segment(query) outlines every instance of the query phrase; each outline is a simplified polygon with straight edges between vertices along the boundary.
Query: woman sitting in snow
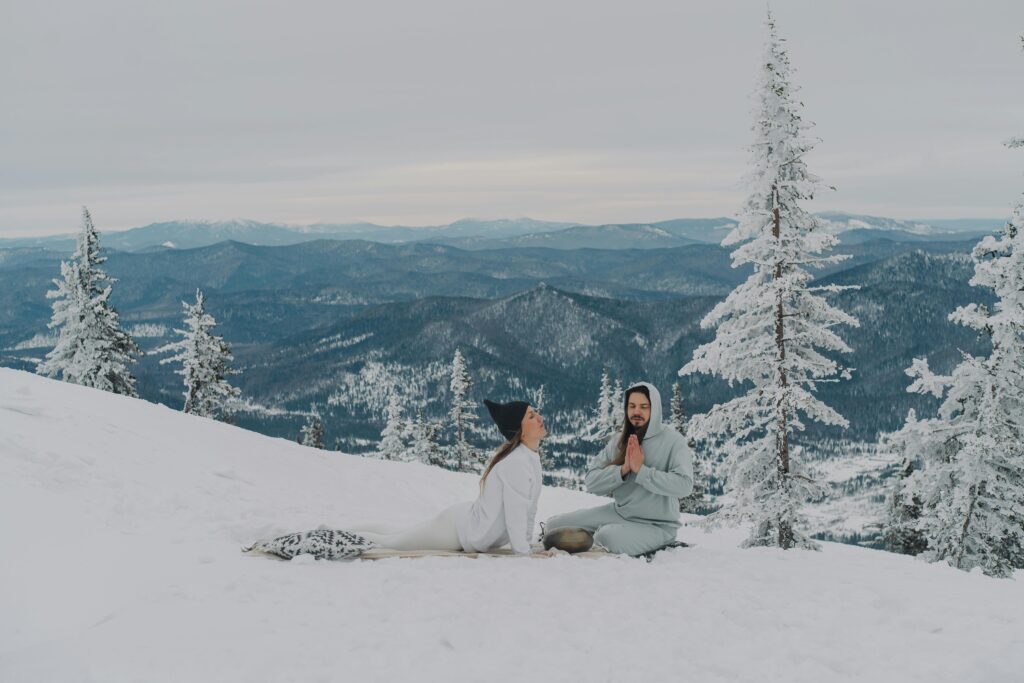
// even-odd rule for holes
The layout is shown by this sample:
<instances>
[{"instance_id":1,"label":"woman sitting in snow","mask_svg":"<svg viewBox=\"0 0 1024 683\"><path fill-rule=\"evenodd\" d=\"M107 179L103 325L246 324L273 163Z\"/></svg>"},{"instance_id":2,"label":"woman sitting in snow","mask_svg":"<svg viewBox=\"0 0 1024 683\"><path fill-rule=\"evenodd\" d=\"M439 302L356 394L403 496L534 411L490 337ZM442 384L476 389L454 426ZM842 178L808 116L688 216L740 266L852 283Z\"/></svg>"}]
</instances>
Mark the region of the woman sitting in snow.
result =
<instances>
[{"instance_id":1,"label":"woman sitting in snow","mask_svg":"<svg viewBox=\"0 0 1024 683\"><path fill-rule=\"evenodd\" d=\"M503 404L485 401L492 418L507 441L499 447L481 476L479 497L474 501L462 502L445 509L432 519L402 531L383 533L369 529L345 531L322 529L257 542L243 550L269 553L289 558L303 553L326 559L343 559L357 557L364 551L375 547L402 551L429 550L482 552L508 544L516 555L549 555L549 550L532 553L531 539L542 482L542 476L538 451L540 441L546 434L543 419L528 403L520 401Z\"/></svg>"}]
</instances>

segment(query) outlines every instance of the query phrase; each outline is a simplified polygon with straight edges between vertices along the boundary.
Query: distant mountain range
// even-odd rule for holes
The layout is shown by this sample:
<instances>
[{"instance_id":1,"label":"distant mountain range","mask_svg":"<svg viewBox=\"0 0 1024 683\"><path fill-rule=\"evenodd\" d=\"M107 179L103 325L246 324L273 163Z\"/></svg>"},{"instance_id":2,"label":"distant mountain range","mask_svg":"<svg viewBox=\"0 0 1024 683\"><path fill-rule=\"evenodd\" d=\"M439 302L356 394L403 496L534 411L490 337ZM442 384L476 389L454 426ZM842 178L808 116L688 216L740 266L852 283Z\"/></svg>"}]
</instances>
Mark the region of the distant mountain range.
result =
<instances>
[{"instance_id":1,"label":"distant mountain range","mask_svg":"<svg viewBox=\"0 0 1024 683\"><path fill-rule=\"evenodd\" d=\"M250 311L237 321L243 339L257 338L248 328L278 318L290 302L303 302L294 309L299 312L325 307L333 311L439 296L493 299L513 295L544 283L566 292L626 301L661 301L687 296L724 296L749 273L746 269L733 269L728 250L716 245L701 243L654 250L520 248L470 251L432 243L386 244L364 241L322 240L273 248L230 241L196 249L109 253L106 270L119 281L114 290L114 301L129 320L140 323L173 321L180 314L180 301L193 295L196 286L232 301L263 302L264 309ZM51 310L45 294L59 273L59 253L33 248L6 251L19 257L0 261L0 347L13 346L44 330ZM837 251L850 257L820 272L824 276L917 250L933 253L968 253L974 241L933 241L920 243L877 240L841 245Z\"/></svg>"},{"instance_id":2,"label":"distant mountain range","mask_svg":"<svg viewBox=\"0 0 1024 683\"><path fill-rule=\"evenodd\" d=\"M547 384L550 408L563 414L561 429L575 431L589 408L603 367L624 381L645 376L661 386L676 380L676 371L711 334L698 326L703 315L748 273L731 267L729 251L717 245L697 242L663 249L564 249L525 247L470 251L436 243L384 244L366 241L318 241L275 247L226 242L197 249L110 253L106 268L117 279L112 298L127 328L135 331L145 350L164 344L181 321L181 303L201 287L245 374L238 378L247 397L280 410L274 415L239 416L239 423L273 435L295 435L303 412L314 402L322 407L329 432L343 437L347 448L363 448L379 431L381 387L388 381L425 398L421 409L440 417L447 390L446 366L458 346L470 361L480 397L509 398L521 389ZM926 398L907 394L904 370L914 356L929 355L937 371L946 371L960 353L981 348L975 333L947 321L956 305L985 300L985 291L969 286L971 240L895 241L878 231L876 239L843 244L838 251L851 257L821 272L822 283L859 284L861 289L836 295L841 306L861 319L861 327L842 332L853 348L854 381L822 386L823 396L851 420L851 437L872 439L878 430L894 428L909 407L926 407ZM0 364L29 369L53 344L46 327L51 311L45 295L59 271L57 261L25 246L0 262ZM138 368L140 391L149 399L178 404L181 379L147 355ZM703 410L729 395L729 388L708 378L696 377L683 381L690 410Z\"/></svg>"},{"instance_id":3,"label":"distant mountain range","mask_svg":"<svg viewBox=\"0 0 1024 683\"><path fill-rule=\"evenodd\" d=\"M563 249L649 249L682 246L695 243L719 243L736 224L734 219L733 218L679 219L650 223L591 225L540 221L527 218L495 220L464 219L447 225L419 227L394 226L388 227L365 223L292 226L245 220L215 222L203 221L178 221L158 223L119 232L101 232L104 246L111 250L135 252L198 248L229 240L260 246L284 246L323 239L340 240L360 240L384 243L430 242L474 250L532 247ZM828 212L819 214L829 230L841 234L844 242L863 241L882 235L894 241L920 241L962 239L994 231L1004 223L999 219L968 219L924 221L907 221L880 217ZM53 236L0 239L0 250L31 249L45 257L47 251L57 255L69 252L74 248L75 234ZM0 257L26 259L27 253L19 256Z\"/></svg>"}]
</instances>

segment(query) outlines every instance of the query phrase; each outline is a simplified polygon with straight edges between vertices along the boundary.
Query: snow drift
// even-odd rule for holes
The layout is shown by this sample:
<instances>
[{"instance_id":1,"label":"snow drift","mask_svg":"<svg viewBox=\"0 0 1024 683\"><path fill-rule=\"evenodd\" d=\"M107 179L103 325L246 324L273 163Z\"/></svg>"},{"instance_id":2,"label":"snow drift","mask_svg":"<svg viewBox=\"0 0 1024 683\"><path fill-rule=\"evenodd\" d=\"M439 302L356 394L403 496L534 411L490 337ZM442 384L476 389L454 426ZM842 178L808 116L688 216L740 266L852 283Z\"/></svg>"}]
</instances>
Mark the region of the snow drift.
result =
<instances>
[{"instance_id":1,"label":"snow drift","mask_svg":"<svg viewBox=\"0 0 1024 683\"><path fill-rule=\"evenodd\" d=\"M822 552L736 549L744 530L706 533L684 525L679 536L696 547L662 553L652 563L626 558L440 558L367 562L275 561L238 552L244 542L328 523L343 528L367 520L403 525L477 493L476 478L415 464L384 462L308 448L140 401L0 368L0 681L468 681L491 680L600 681L624 680L758 681L1005 681L1018 679L1024 667L1024 580L997 580L882 552L826 543ZM566 490L545 488L537 518L608 500Z\"/></svg>"}]
</instances>

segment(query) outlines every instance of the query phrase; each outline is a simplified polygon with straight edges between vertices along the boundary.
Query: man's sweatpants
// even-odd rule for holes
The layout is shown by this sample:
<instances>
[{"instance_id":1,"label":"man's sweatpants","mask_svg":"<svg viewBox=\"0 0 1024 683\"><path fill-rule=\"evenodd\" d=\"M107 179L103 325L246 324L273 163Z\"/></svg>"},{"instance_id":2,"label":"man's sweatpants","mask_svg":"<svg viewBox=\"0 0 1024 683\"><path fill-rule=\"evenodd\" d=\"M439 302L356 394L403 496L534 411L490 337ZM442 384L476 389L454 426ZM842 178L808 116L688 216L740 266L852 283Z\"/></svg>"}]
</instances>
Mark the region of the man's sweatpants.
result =
<instances>
[{"instance_id":1,"label":"man's sweatpants","mask_svg":"<svg viewBox=\"0 0 1024 683\"><path fill-rule=\"evenodd\" d=\"M636 556L662 547L676 540L676 529L670 525L660 526L650 523L643 523L625 520L614 508L614 502L603 506L571 512L551 517L545 524L545 532L568 527L582 528L594 533L595 542L605 547L611 552Z\"/></svg>"}]
</instances>

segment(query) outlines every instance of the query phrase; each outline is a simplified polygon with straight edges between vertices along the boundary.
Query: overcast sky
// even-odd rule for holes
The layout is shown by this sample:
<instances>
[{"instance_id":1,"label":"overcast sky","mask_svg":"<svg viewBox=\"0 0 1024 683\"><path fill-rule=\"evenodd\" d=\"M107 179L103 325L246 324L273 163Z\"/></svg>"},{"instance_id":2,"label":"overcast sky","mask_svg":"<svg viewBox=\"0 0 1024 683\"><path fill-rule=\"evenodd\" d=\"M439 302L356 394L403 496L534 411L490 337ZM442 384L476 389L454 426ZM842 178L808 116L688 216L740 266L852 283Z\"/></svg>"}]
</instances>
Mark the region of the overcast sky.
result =
<instances>
[{"instance_id":1,"label":"overcast sky","mask_svg":"<svg viewBox=\"0 0 1024 683\"><path fill-rule=\"evenodd\" d=\"M75 231L81 204L88 204L100 230L119 230L162 220L243 218L290 223L370 221L383 224L440 224L464 217L520 217L596 223L733 215L742 199L751 121L751 98L763 41L765 2L486 0L272 2L199 0L164 2L91 0L5 1L0 16L0 237ZM806 113L822 142L808 160L810 169L838 188L809 207L903 218L1002 217L1024 190L1024 151L1003 148L1002 141L1024 133L1024 1L775 0L772 5L781 35L786 37Z\"/></svg>"}]
</instances>

